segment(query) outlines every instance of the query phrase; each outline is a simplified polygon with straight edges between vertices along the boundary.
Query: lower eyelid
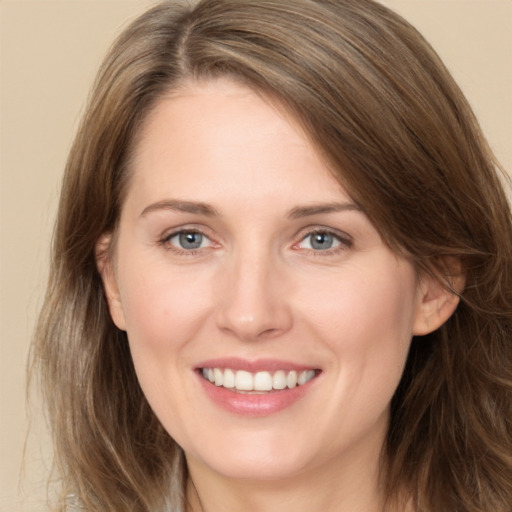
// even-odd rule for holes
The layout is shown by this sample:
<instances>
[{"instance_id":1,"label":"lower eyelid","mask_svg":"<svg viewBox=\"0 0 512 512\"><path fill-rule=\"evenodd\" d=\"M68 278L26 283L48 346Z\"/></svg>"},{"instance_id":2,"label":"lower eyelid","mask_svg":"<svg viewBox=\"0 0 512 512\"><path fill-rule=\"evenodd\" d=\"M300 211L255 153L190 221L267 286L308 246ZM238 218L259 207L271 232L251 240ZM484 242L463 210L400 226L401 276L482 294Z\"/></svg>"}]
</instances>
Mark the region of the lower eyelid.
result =
<instances>
[{"instance_id":1,"label":"lower eyelid","mask_svg":"<svg viewBox=\"0 0 512 512\"><path fill-rule=\"evenodd\" d=\"M332 230L319 228L317 229L312 229L300 235L300 239L292 245L292 249L308 251L318 256L327 255L345 250L351 248L354 243L352 239L349 235L345 235ZM204 249L215 247L220 247L220 244L216 243L210 236L200 229L188 228L181 228L163 235L158 240L158 245L167 246L168 250L171 250L181 254L191 255ZM201 235L207 242L206 246L188 249L183 248L176 244L172 244L171 240L181 234L185 234L190 233ZM325 249L316 249L311 247L303 248L299 246L309 237L317 234L323 234L332 236L336 242L335 246Z\"/></svg>"},{"instance_id":2,"label":"lower eyelid","mask_svg":"<svg viewBox=\"0 0 512 512\"><path fill-rule=\"evenodd\" d=\"M347 235L343 236L343 235L334 231L326 229L314 229L301 235L299 241L293 244L293 248L301 248L297 247L308 238L316 234L320 234L332 236L337 242L336 246L331 248L322 250L318 249L310 248L305 248L305 250L310 250L316 253L327 253L330 251L334 251L339 248L350 248L353 244L352 238Z\"/></svg>"},{"instance_id":3,"label":"lower eyelid","mask_svg":"<svg viewBox=\"0 0 512 512\"><path fill-rule=\"evenodd\" d=\"M193 256L209 249L220 247L220 244L214 241L214 239L203 231L203 230L191 228L179 228L160 237L157 244L164 247L163 248L179 256ZM194 248L188 248L181 247L179 243L171 243L172 239L179 236L181 234L195 234L203 236L202 246Z\"/></svg>"}]
</instances>

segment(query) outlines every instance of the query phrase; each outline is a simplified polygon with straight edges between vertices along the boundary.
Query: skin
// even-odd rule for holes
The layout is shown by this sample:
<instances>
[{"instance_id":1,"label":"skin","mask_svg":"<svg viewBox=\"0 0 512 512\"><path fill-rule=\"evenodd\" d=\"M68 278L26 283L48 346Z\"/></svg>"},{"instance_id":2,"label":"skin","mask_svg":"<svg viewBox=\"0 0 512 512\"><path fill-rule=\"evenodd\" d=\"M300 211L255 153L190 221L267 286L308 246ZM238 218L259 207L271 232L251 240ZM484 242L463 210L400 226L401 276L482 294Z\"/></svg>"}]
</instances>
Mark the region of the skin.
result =
<instances>
[{"instance_id":1,"label":"skin","mask_svg":"<svg viewBox=\"0 0 512 512\"><path fill-rule=\"evenodd\" d=\"M187 491L190 510L232 511L309 510L377 511L382 509L379 468L380 454L387 430L390 401L402 374L412 336L433 331L449 317L458 300L432 279L419 277L410 263L391 252L373 225L343 189L292 117L262 96L229 80L188 84L160 101L147 118L137 143L130 182L111 256L98 261L113 319L120 329L126 330L139 382L153 409L170 435L184 448L191 477ZM251 361L266 358L284 360L320 370L303 397L281 411L257 418L234 414L218 406L205 393L196 369L201 360L232 356ZM195 251L180 246L179 231L203 233L201 247ZM332 234L332 248L312 247L311 231ZM311 211L308 206L343 205L339 210ZM110 246L110 233L98 242L98 249Z\"/></svg>"}]
</instances>

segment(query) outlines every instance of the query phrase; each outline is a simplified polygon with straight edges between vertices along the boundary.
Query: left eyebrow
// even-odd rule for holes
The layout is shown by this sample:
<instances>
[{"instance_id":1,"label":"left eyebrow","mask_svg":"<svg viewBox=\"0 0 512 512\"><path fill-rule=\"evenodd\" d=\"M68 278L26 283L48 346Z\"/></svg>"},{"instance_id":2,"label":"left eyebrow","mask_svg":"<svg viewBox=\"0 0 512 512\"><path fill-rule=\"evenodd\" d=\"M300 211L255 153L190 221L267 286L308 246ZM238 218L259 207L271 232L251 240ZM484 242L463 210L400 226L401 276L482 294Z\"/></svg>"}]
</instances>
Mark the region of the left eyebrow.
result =
<instances>
[{"instance_id":1,"label":"left eyebrow","mask_svg":"<svg viewBox=\"0 0 512 512\"><path fill-rule=\"evenodd\" d=\"M316 204L304 206L299 206L294 208L289 211L288 216L289 218L296 219L320 214L341 212L348 211L357 211L362 212L362 209L357 204L349 202L342 203L334 203Z\"/></svg>"}]
</instances>

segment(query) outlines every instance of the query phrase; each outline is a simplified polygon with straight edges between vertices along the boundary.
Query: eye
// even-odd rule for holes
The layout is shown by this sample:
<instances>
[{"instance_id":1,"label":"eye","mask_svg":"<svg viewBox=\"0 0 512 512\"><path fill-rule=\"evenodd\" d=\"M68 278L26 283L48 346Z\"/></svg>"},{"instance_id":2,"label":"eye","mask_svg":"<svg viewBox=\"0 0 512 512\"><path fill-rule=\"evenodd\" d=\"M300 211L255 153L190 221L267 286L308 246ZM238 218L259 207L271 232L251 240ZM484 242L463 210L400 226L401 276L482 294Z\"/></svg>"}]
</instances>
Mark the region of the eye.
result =
<instances>
[{"instance_id":1,"label":"eye","mask_svg":"<svg viewBox=\"0 0 512 512\"><path fill-rule=\"evenodd\" d=\"M182 231L174 233L167 237L164 242L179 250L186 251L192 251L213 245L211 241L205 234L196 231L192 231Z\"/></svg>"},{"instance_id":2,"label":"eye","mask_svg":"<svg viewBox=\"0 0 512 512\"><path fill-rule=\"evenodd\" d=\"M340 245L340 240L331 233L325 232L315 232L307 235L301 242L302 248L312 249L321 251L331 249L336 246Z\"/></svg>"},{"instance_id":3,"label":"eye","mask_svg":"<svg viewBox=\"0 0 512 512\"><path fill-rule=\"evenodd\" d=\"M303 249L321 252L334 251L352 246L352 242L348 236L344 237L327 230L316 230L307 234L302 239L295 247L299 249Z\"/></svg>"}]
</instances>

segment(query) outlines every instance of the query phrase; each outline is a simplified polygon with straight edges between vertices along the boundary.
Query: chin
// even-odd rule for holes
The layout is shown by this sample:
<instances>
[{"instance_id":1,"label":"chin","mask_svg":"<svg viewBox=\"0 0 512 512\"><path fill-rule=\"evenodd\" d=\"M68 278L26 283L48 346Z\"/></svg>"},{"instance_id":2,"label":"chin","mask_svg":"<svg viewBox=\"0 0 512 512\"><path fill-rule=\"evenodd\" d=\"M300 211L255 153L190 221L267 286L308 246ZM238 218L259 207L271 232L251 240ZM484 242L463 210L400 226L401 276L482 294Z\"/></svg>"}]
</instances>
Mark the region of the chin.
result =
<instances>
[{"instance_id":1,"label":"chin","mask_svg":"<svg viewBox=\"0 0 512 512\"><path fill-rule=\"evenodd\" d=\"M309 467L314 465L312 458L298 449L303 443L291 444L284 441L278 438L264 441L260 438L258 442L247 438L239 442L233 442L227 447L223 449L219 444L208 450L201 450L201 457L191 457L187 455L187 461L191 464L197 463L226 478L238 480L284 480L307 471Z\"/></svg>"},{"instance_id":2,"label":"chin","mask_svg":"<svg viewBox=\"0 0 512 512\"><path fill-rule=\"evenodd\" d=\"M296 476L305 471L305 466L297 461L289 461L279 460L274 457L269 459L263 459L260 457L253 459L243 459L245 460L227 458L221 461L212 461L209 467L226 478L235 480L258 481L281 481Z\"/></svg>"}]
</instances>

